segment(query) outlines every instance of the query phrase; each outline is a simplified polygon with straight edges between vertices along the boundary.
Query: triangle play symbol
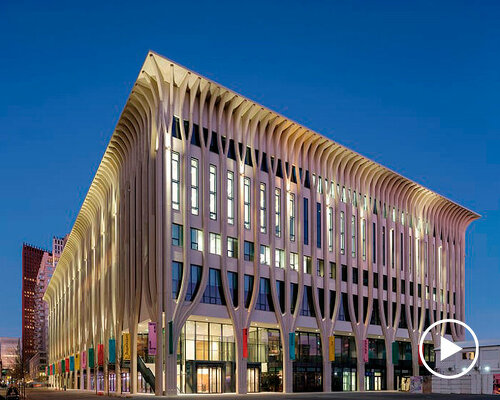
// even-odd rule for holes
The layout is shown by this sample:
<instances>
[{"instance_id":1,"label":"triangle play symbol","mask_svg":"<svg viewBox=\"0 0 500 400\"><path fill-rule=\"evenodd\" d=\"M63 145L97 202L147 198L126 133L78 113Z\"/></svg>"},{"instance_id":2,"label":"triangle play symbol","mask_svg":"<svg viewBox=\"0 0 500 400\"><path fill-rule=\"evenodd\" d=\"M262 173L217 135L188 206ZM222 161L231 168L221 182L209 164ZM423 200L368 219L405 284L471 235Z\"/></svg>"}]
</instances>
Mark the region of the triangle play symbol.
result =
<instances>
[{"instance_id":1,"label":"triangle play symbol","mask_svg":"<svg viewBox=\"0 0 500 400\"><path fill-rule=\"evenodd\" d=\"M442 361L462 350L462 348L449 340L442 336L441 335L440 344L440 361Z\"/></svg>"}]
</instances>

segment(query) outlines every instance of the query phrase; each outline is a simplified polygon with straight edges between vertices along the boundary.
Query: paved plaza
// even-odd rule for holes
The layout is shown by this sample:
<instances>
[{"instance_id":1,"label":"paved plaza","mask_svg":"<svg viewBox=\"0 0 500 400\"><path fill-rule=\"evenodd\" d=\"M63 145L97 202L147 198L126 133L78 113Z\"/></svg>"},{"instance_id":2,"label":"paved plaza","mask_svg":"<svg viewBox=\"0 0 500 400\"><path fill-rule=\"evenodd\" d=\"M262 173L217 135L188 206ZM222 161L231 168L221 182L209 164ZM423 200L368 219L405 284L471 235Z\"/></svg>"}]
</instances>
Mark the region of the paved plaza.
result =
<instances>
[{"instance_id":1,"label":"paved plaza","mask_svg":"<svg viewBox=\"0 0 500 400\"><path fill-rule=\"evenodd\" d=\"M487 395L463 395L451 394L447 395L439 394L413 394L397 392L385 392L371 392L323 393L296 393L287 395L270 393L264 393L241 395L230 394L216 395L181 395L174 398L182 400L214 400L221 399L225 400L232 399L267 400L281 399L300 400L318 399L353 400L364 399L371 400L390 399L388 400L409 399L419 400L422 399L470 399L474 400L499 399L499 396ZM85 399L101 399L108 396L97 395L94 393L70 390L66 391L58 391L43 389L27 389L27 400L59 400L70 399L74 400ZM155 397L151 395L124 396L122 398L142 400L155 398L162 399L166 399L170 397ZM4 395L4 391L0 391L0 395Z\"/></svg>"}]
</instances>

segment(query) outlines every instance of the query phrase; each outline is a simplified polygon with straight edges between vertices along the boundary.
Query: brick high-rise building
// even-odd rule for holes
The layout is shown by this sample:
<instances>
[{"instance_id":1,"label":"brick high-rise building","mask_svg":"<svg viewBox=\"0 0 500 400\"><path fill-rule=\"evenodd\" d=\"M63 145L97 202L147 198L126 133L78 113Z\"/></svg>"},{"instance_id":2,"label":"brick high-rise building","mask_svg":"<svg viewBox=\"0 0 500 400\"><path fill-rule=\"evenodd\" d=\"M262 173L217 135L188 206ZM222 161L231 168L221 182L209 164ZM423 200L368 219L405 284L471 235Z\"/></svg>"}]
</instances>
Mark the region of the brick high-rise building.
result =
<instances>
[{"instance_id":1,"label":"brick high-rise building","mask_svg":"<svg viewBox=\"0 0 500 400\"><path fill-rule=\"evenodd\" d=\"M22 341L22 357L26 363L36 352L35 330L36 304L36 292L37 276L45 250L27 244L23 244L22 253Z\"/></svg>"}]
</instances>

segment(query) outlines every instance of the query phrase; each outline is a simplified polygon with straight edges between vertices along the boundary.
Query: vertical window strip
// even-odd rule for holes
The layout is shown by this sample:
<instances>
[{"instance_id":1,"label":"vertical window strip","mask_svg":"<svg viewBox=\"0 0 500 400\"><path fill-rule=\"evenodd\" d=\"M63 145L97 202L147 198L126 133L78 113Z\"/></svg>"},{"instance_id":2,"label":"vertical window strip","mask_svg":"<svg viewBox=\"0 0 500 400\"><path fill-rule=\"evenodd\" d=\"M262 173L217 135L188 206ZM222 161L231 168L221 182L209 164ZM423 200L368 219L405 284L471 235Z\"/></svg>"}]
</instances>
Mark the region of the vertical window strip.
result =
<instances>
[{"instance_id":1,"label":"vertical window strip","mask_svg":"<svg viewBox=\"0 0 500 400\"><path fill-rule=\"evenodd\" d=\"M278 187L275 190L275 233L277 237L281 237L281 191Z\"/></svg>"},{"instance_id":2,"label":"vertical window strip","mask_svg":"<svg viewBox=\"0 0 500 400\"><path fill-rule=\"evenodd\" d=\"M322 238L322 223L321 206L321 202L320 204L318 201L316 210L317 224L317 248L321 248Z\"/></svg>"},{"instance_id":3,"label":"vertical window strip","mask_svg":"<svg viewBox=\"0 0 500 400\"><path fill-rule=\"evenodd\" d=\"M210 219L215 220L217 219L217 167L211 164L209 168L209 203Z\"/></svg>"},{"instance_id":4,"label":"vertical window strip","mask_svg":"<svg viewBox=\"0 0 500 400\"><path fill-rule=\"evenodd\" d=\"M199 181L198 183L199 177L199 161L195 158L191 158L191 213L194 215L199 215Z\"/></svg>"},{"instance_id":5,"label":"vertical window strip","mask_svg":"<svg viewBox=\"0 0 500 400\"><path fill-rule=\"evenodd\" d=\"M366 219L362 219L361 223L362 243L362 256L363 260L366 260Z\"/></svg>"},{"instance_id":6,"label":"vertical window strip","mask_svg":"<svg viewBox=\"0 0 500 400\"><path fill-rule=\"evenodd\" d=\"M227 171L227 205L228 209L227 211L228 223L232 225L234 224L235 207L234 204L234 175L233 171Z\"/></svg>"},{"instance_id":7,"label":"vertical window strip","mask_svg":"<svg viewBox=\"0 0 500 400\"><path fill-rule=\"evenodd\" d=\"M251 225L250 219L251 217L251 200L250 185L251 185L249 177L245 177L244 180L244 225L245 229L250 229Z\"/></svg>"},{"instance_id":8,"label":"vertical window strip","mask_svg":"<svg viewBox=\"0 0 500 400\"><path fill-rule=\"evenodd\" d=\"M171 182L172 198L171 196L172 207L175 211L180 209L180 155L176 152L172 152L171 159Z\"/></svg>"},{"instance_id":9,"label":"vertical window strip","mask_svg":"<svg viewBox=\"0 0 500 400\"><path fill-rule=\"evenodd\" d=\"M376 224L374 221L372 224L373 228L372 237L372 247L373 263L376 263L377 258L376 257L376 252L377 246L376 248L377 243L376 241L377 235L376 228Z\"/></svg>"},{"instance_id":10,"label":"vertical window strip","mask_svg":"<svg viewBox=\"0 0 500 400\"><path fill-rule=\"evenodd\" d=\"M331 253L333 250L334 235L333 234L333 209L332 207L328 207L328 248Z\"/></svg>"},{"instance_id":11,"label":"vertical window strip","mask_svg":"<svg viewBox=\"0 0 500 400\"><path fill-rule=\"evenodd\" d=\"M289 223L290 235L290 239L291 241L295 241L295 194L291 193L289 195L289 216L290 220Z\"/></svg>"},{"instance_id":12,"label":"vertical window strip","mask_svg":"<svg viewBox=\"0 0 500 400\"><path fill-rule=\"evenodd\" d=\"M395 266L395 234L394 229L391 229L390 232L390 238L391 256L391 267L394 268Z\"/></svg>"},{"instance_id":13,"label":"vertical window strip","mask_svg":"<svg viewBox=\"0 0 500 400\"><path fill-rule=\"evenodd\" d=\"M341 254L345 254L345 214L342 210L340 213L340 250Z\"/></svg>"},{"instance_id":14,"label":"vertical window strip","mask_svg":"<svg viewBox=\"0 0 500 400\"><path fill-rule=\"evenodd\" d=\"M351 253L352 257L355 257L356 255L356 217L353 215L351 218Z\"/></svg>"},{"instance_id":15,"label":"vertical window strip","mask_svg":"<svg viewBox=\"0 0 500 400\"><path fill-rule=\"evenodd\" d=\"M304 245L308 245L309 243L309 218L309 214L308 199L304 197L304 222L303 226L304 230Z\"/></svg>"},{"instance_id":16,"label":"vertical window strip","mask_svg":"<svg viewBox=\"0 0 500 400\"><path fill-rule=\"evenodd\" d=\"M266 184L264 183L260 183L260 232L265 234L267 231L267 209L266 202L267 204L266 197Z\"/></svg>"}]
</instances>

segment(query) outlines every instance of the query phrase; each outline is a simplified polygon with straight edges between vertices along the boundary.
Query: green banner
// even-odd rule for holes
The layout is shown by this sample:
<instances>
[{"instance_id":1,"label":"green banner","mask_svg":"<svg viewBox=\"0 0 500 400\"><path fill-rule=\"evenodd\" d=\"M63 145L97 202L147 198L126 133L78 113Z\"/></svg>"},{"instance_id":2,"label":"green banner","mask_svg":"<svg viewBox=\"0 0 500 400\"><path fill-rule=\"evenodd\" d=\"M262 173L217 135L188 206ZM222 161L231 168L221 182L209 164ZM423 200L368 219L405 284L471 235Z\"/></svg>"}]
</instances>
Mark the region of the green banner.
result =
<instances>
[{"instance_id":1,"label":"green banner","mask_svg":"<svg viewBox=\"0 0 500 400\"><path fill-rule=\"evenodd\" d=\"M399 343L395 341L395 342L392 343L392 363L395 365L397 365L399 361Z\"/></svg>"},{"instance_id":2,"label":"green banner","mask_svg":"<svg viewBox=\"0 0 500 400\"><path fill-rule=\"evenodd\" d=\"M88 351L88 368L94 368L95 363L94 362L94 348L89 348Z\"/></svg>"}]
</instances>

